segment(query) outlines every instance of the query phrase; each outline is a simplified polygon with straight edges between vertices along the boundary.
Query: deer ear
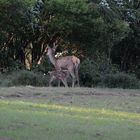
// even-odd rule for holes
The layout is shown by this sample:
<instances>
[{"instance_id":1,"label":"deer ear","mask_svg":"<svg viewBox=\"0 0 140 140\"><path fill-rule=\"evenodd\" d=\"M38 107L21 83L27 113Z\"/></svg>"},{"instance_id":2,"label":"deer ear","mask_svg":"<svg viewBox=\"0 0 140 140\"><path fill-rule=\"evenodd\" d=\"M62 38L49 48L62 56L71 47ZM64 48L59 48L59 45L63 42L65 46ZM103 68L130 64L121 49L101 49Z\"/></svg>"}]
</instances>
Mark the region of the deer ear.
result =
<instances>
[{"instance_id":1,"label":"deer ear","mask_svg":"<svg viewBox=\"0 0 140 140\"><path fill-rule=\"evenodd\" d=\"M48 52L49 47L47 46L44 51L44 53Z\"/></svg>"},{"instance_id":2,"label":"deer ear","mask_svg":"<svg viewBox=\"0 0 140 140\"><path fill-rule=\"evenodd\" d=\"M53 43L53 48L52 48L54 52L55 52L58 46L58 44Z\"/></svg>"},{"instance_id":3,"label":"deer ear","mask_svg":"<svg viewBox=\"0 0 140 140\"><path fill-rule=\"evenodd\" d=\"M54 48L52 48L55 53L56 49Z\"/></svg>"}]
</instances>

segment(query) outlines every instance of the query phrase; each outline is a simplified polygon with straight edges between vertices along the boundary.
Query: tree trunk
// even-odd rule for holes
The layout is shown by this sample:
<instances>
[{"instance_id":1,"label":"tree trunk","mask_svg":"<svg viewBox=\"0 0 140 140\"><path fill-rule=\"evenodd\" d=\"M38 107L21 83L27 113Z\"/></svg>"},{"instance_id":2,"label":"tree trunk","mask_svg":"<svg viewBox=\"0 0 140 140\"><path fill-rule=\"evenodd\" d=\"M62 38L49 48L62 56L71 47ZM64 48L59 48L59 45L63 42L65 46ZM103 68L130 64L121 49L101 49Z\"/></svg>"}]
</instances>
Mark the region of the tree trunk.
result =
<instances>
[{"instance_id":1,"label":"tree trunk","mask_svg":"<svg viewBox=\"0 0 140 140\"><path fill-rule=\"evenodd\" d=\"M29 42L26 47L25 50L25 65L26 69L31 70L32 64L32 51L33 47L32 42Z\"/></svg>"}]
</instances>

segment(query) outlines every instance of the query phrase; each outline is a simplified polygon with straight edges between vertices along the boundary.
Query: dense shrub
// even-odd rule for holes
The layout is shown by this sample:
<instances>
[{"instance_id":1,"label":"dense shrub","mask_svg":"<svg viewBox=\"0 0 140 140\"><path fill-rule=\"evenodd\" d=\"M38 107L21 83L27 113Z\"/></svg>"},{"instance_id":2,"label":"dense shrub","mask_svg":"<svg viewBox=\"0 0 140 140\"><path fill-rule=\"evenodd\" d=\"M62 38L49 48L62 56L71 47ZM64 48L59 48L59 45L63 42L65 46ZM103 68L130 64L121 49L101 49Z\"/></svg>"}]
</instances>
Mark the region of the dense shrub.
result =
<instances>
[{"instance_id":1,"label":"dense shrub","mask_svg":"<svg viewBox=\"0 0 140 140\"><path fill-rule=\"evenodd\" d=\"M9 78L8 77L8 76L4 74L0 74L0 86L3 87L8 87L13 85L12 82L13 81Z\"/></svg>"},{"instance_id":2,"label":"dense shrub","mask_svg":"<svg viewBox=\"0 0 140 140\"><path fill-rule=\"evenodd\" d=\"M83 61L80 66L80 72L79 70L80 80L80 84L83 86L88 86L90 87L95 85L99 82L100 76L97 65L96 64L94 61L87 59Z\"/></svg>"},{"instance_id":3,"label":"dense shrub","mask_svg":"<svg viewBox=\"0 0 140 140\"><path fill-rule=\"evenodd\" d=\"M98 62L98 63L92 60L88 59L86 59L81 63L80 68L79 74L80 78L80 85L82 86L91 87L96 86L114 88L140 88L140 82L136 77L135 75L123 73L118 71L114 66L110 65L109 64L102 61ZM43 72L48 72L48 70L52 70L52 68L48 67L45 71L45 69L41 72L39 72L38 68L33 70L34 71L29 71L25 70L15 71L7 75L6 73L4 74L0 74L0 86L19 86L23 85L42 86L48 86L48 82L49 78L48 74L44 75ZM52 84L57 85L57 83L55 80Z\"/></svg>"},{"instance_id":4,"label":"dense shrub","mask_svg":"<svg viewBox=\"0 0 140 140\"><path fill-rule=\"evenodd\" d=\"M32 71L28 71L22 70L24 71L21 71L16 74L14 73L12 76L12 83L15 85L25 85L40 86L47 86L48 84L48 79L47 75L43 75L42 73L36 73Z\"/></svg>"},{"instance_id":5,"label":"dense shrub","mask_svg":"<svg viewBox=\"0 0 140 140\"><path fill-rule=\"evenodd\" d=\"M140 67L139 65L139 69L136 70L136 74L137 78L139 78L140 80Z\"/></svg>"},{"instance_id":6,"label":"dense shrub","mask_svg":"<svg viewBox=\"0 0 140 140\"><path fill-rule=\"evenodd\" d=\"M25 85L40 86L48 86L48 76L41 73L36 73L32 71L22 70L20 71L14 72L8 76L4 77L3 75L0 79L0 86L16 86Z\"/></svg>"},{"instance_id":7,"label":"dense shrub","mask_svg":"<svg viewBox=\"0 0 140 140\"><path fill-rule=\"evenodd\" d=\"M81 63L80 68L80 81L82 86L89 86L87 87L97 86L113 88L140 88L140 82L136 77L135 75L125 73L121 72L119 72L119 69L115 66L110 63L109 62L107 58L108 57L103 56L98 59L92 60L94 59L86 59Z\"/></svg>"},{"instance_id":8,"label":"dense shrub","mask_svg":"<svg viewBox=\"0 0 140 140\"><path fill-rule=\"evenodd\" d=\"M114 74L107 74L102 76L101 81L101 85L106 87L113 88L134 88L132 89L136 88L140 88L140 83L138 79L133 75L128 74L124 73L118 73Z\"/></svg>"},{"instance_id":9,"label":"dense shrub","mask_svg":"<svg viewBox=\"0 0 140 140\"><path fill-rule=\"evenodd\" d=\"M102 74L103 75L110 73L114 73L118 71L118 70L114 65L110 64L106 56L103 55L98 58L94 60L95 59L89 59L89 58L84 60L80 65L80 80L82 85L85 86L89 86L89 87L93 86L97 86L101 81Z\"/></svg>"}]
</instances>

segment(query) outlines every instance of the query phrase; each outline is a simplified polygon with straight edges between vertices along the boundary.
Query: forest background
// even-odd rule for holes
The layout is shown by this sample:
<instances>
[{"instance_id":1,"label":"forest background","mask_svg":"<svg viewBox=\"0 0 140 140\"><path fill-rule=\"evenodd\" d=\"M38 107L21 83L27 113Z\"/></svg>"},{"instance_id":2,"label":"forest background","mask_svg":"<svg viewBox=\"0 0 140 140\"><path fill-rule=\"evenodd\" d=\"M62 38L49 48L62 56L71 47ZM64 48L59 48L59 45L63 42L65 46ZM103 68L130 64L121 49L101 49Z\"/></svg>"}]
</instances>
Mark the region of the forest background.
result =
<instances>
[{"instance_id":1,"label":"forest background","mask_svg":"<svg viewBox=\"0 0 140 140\"><path fill-rule=\"evenodd\" d=\"M23 0L0 0L0 86L26 85L41 86L48 86L48 71L54 69L47 57L41 65L37 65L37 61L42 54L47 43L57 41L58 43L57 55L74 55L80 58L81 62L79 71L80 79L80 85L83 86L93 87L95 86L117 88L115 87L124 88L140 88L140 0Z\"/></svg>"}]
</instances>

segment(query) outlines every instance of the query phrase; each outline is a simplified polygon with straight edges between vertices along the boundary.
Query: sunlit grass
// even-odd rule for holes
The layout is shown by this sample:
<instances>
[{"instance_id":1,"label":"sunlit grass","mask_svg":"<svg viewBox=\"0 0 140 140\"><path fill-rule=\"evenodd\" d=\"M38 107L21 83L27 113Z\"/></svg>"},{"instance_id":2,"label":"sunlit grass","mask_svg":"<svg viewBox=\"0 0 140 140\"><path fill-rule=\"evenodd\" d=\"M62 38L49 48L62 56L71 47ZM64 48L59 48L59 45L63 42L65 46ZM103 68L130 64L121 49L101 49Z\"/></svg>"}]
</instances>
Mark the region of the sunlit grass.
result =
<instances>
[{"instance_id":1,"label":"sunlit grass","mask_svg":"<svg viewBox=\"0 0 140 140\"><path fill-rule=\"evenodd\" d=\"M5 93L5 89L1 91L0 95L3 99L0 99L0 139L13 140L139 140L140 136L140 122L139 103L140 97L138 96L120 96L102 96L98 96L90 95L88 90L73 89L69 91L60 90L59 89L57 93L55 90L44 93L45 89L31 88L27 88L25 92L23 88L15 88L13 92L12 89L6 89L7 91ZM15 95L19 95L20 92L22 96L20 98ZM106 93L108 94L108 90Z\"/></svg>"},{"instance_id":2,"label":"sunlit grass","mask_svg":"<svg viewBox=\"0 0 140 140\"><path fill-rule=\"evenodd\" d=\"M38 109L40 109L40 113L42 110L42 114L43 113L42 109L46 111L43 112L49 111L54 112L58 112L56 113L62 112L66 114L67 113L71 113L83 115L94 115L94 113L110 117L114 117L122 119L136 119L140 120L140 114L136 113L125 112L117 111L108 110L103 108L101 109L96 108L92 109L88 108L74 107L65 106L52 104L53 105L49 104L38 104L29 102L17 101L9 101L1 100L0 103L0 107L6 105L10 107L10 105L13 109L15 107L17 110L18 108L21 109L22 107L23 111L30 109L29 108L35 109L34 111Z\"/></svg>"},{"instance_id":3,"label":"sunlit grass","mask_svg":"<svg viewBox=\"0 0 140 140\"><path fill-rule=\"evenodd\" d=\"M137 140L140 136L139 132L140 130L140 114L136 113L132 113L109 110L96 108L97 109L84 108L71 106L67 106L51 104L42 104L29 102L17 101L0 100L0 138L3 137L9 138L16 140L74 140L95 140L93 139L100 140L132 140L130 139Z\"/></svg>"}]
</instances>

